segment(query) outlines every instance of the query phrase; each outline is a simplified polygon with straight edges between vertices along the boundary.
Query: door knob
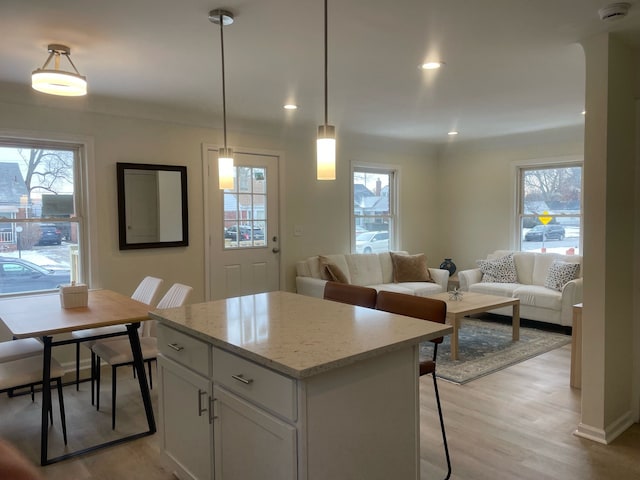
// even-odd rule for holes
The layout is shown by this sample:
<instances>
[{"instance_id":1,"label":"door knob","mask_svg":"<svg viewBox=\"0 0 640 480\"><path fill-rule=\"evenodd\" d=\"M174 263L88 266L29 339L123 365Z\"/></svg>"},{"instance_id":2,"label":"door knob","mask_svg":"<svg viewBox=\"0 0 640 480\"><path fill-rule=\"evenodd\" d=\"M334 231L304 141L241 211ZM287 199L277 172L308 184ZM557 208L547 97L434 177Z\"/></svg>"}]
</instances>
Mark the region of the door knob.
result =
<instances>
[{"instance_id":1,"label":"door knob","mask_svg":"<svg viewBox=\"0 0 640 480\"><path fill-rule=\"evenodd\" d=\"M281 250L277 247L274 247L272 250L273 253L277 253Z\"/></svg>"}]
</instances>

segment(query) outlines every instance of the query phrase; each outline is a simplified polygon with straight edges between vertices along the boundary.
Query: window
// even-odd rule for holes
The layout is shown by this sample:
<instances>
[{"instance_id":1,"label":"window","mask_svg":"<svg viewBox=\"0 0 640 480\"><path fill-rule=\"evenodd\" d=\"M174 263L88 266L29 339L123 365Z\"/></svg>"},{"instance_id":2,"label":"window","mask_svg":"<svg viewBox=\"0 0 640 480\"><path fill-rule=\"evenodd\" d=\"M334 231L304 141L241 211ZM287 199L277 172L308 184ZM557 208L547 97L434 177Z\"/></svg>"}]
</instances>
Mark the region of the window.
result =
<instances>
[{"instance_id":1,"label":"window","mask_svg":"<svg viewBox=\"0 0 640 480\"><path fill-rule=\"evenodd\" d=\"M224 243L225 249L258 247L265 247L267 219L267 183L266 179L267 171L266 167L236 166L234 190L224 190Z\"/></svg>"},{"instance_id":2,"label":"window","mask_svg":"<svg viewBox=\"0 0 640 480\"><path fill-rule=\"evenodd\" d=\"M396 221L395 182L396 174L393 170L370 167L355 167L353 171L353 200L352 235L353 241L352 250L358 253L377 253L391 250L395 248L395 227Z\"/></svg>"},{"instance_id":3,"label":"window","mask_svg":"<svg viewBox=\"0 0 640 480\"><path fill-rule=\"evenodd\" d=\"M81 178L80 145L75 145L46 142L0 139L0 295L57 289L58 285L84 281L81 250L83 230L82 204L80 192Z\"/></svg>"},{"instance_id":4,"label":"window","mask_svg":"<svg viewBox=\"0 0 640 480\"><path fill-rule=\"evenodd\" d=\"M582 241L581 237L582 215L581 205L582 197L582 164L578 163L523 167L519 169L518 235L521 251L553 252L567 254L579 254Z\"/></svg>"}]
</instances>

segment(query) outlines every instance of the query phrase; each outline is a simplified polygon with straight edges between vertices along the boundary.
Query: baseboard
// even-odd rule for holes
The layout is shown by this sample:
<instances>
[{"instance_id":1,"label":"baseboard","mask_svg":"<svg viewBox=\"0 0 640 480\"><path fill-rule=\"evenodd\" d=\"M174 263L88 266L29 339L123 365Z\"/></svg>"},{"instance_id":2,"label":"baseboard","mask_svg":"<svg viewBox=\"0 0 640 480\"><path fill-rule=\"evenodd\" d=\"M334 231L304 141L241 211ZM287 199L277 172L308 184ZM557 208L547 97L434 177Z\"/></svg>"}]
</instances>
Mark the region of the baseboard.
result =
<instances>
[{"instance_id":1,"label":"baseboard","mask_svg":"<svg viewBox=\"0 0 640 480\"><path fill-rule=\"evenodd\" d=\"M587 425L581 422L578 427L574 432L574 435L604 444L609 444L630 427L634 423L633 412L629 410L615 421L611 423L604 429L602 429Z\"/></svg>"}]
</instances>

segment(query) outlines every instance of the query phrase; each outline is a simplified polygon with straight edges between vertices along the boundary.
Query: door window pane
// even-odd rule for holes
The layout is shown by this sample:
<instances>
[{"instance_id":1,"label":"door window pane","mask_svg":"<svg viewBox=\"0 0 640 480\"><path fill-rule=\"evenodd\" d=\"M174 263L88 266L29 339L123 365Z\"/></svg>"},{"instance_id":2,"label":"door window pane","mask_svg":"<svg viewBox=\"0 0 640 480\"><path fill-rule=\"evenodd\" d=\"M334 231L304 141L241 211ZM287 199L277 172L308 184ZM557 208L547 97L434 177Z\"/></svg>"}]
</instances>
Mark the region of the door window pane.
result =
<instances>
[{"instance_id":1,"label":"door window pane","mask_svg":"<svg viewBox=\"0 0 640 480\"><path fill-rule=\"evenodd\" d=\"M236 166L236 181L235 189L224 190L224 241L225 249L239 248L266 247L267 202L266 189L267 169L263 167Z\"/></svg>"}]
</instances>

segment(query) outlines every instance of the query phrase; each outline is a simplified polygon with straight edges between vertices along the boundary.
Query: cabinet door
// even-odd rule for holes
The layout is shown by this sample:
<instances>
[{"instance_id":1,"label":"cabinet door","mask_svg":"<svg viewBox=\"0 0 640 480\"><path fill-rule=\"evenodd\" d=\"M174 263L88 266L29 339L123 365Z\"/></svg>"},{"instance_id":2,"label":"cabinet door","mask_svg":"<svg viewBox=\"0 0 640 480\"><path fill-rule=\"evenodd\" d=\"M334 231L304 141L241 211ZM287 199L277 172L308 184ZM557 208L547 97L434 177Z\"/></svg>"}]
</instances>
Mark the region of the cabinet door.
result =
<instances>
[{"instance_id":1,"label":"cabinet door","mask_svg":"<svg viewBox=\"0 0 640 480\"><path fill-rule=\"evenodd\" d=\"M182 480L211 479L213 468L212 422L209 410L211 394L211 381L166 358L159 356L158 365L160 384L159 405L160 409L159 428L162 452L177 469L175 473Z\"/></svg>"},{"instance_id":2,"label":"cabinet door","mask_svg":"<svg viewBox=\"0 0 640 480\"><path fill-rule=\"evenodd\" d=\"M280 420L265 411L214 384L214 407L215 419L214 424L215 466L216 480L262 480L266 479L293 480L297 479L296 444L296 431L295 427Z\"/></svg>"}]
</instances>

